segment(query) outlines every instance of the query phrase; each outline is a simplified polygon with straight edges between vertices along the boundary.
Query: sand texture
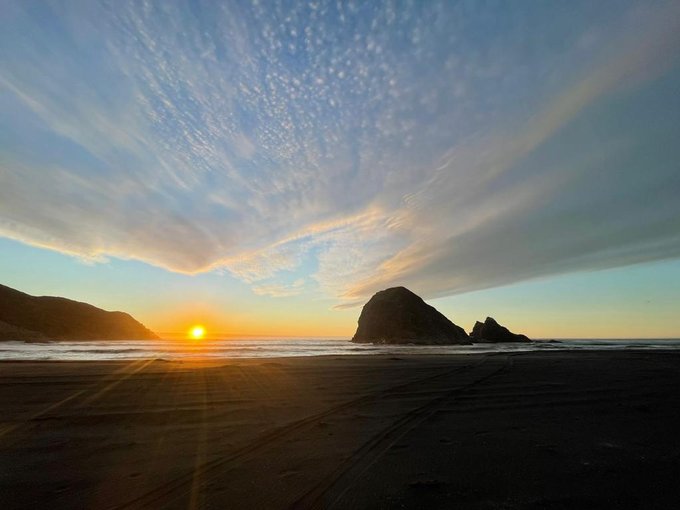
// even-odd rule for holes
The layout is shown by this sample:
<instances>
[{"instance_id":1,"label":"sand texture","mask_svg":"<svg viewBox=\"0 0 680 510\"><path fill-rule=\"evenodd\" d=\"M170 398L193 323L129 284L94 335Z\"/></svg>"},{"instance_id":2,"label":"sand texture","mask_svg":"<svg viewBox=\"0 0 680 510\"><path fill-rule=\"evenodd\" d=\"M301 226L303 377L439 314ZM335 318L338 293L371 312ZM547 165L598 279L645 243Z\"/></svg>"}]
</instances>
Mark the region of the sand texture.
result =
<instances>
[{"instance_id":1,"label":"sand texture","mask_svg":"<svg viewBox=\"0 0 680 510\"><path fill-rule=\"evenodd\" d=\"M566 352L451 356L370 357L366 356L200 362L135 361L131 363L73 362L7 362L0 365L0 508L81 509L165 508L304 509L424 508L545 509L680 508L680 354L669 352L619 351L615 352Z\"/></svg>"}]
</instances>

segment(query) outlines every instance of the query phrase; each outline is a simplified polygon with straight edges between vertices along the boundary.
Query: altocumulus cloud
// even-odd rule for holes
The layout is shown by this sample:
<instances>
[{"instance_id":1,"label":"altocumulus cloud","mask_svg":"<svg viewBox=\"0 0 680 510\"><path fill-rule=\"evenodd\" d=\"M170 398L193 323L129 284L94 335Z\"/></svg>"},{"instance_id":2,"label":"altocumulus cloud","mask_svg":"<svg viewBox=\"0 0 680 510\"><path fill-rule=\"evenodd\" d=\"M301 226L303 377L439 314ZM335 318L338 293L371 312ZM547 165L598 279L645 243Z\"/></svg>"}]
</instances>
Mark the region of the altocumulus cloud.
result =
<instances>
[{"instance_id":1,"label":"altocumulus cloud","mask_svg":"<svg viewBox=\"0 0 680 510\"><path fill-rule=\"evenodd\" d=\"M185 2L37 3L5 2L0 40L0 235L89 259L112 257L137 259L178 272L227 271L252 284L254 293L276 296L294 295L316 284L347 307L383 286L406 283L430 298L562 272L599 269L680 256L680 127L680 8L676 2L572 2L562 6L498 3L414 2L396 6L391 2L265 2L241 3Z\"/></svg>"}]
</instances>

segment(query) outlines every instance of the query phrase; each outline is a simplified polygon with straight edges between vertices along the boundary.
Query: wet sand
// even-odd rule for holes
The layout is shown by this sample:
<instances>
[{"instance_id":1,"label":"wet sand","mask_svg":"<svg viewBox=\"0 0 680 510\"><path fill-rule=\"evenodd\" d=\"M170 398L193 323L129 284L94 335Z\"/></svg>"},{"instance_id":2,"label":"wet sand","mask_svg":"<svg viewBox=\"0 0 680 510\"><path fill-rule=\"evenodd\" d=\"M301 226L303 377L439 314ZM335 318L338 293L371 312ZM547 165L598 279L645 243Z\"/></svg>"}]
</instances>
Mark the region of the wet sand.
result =
<instances>
[{"instance_id":1,"label":"wet sand","mask_svg":"<svg viewBox=\"0 0 680 510\"><path fill-rule=\"evenodd\" d=\"M0 366L0 509L157 508L301 508L426 508L541 509L680 508L680 354L676 352L606 351L447 356L369 357L365 356L193 362L136 361L131 363L75 362L1 362Z\"/></svg>"}]
</instances>

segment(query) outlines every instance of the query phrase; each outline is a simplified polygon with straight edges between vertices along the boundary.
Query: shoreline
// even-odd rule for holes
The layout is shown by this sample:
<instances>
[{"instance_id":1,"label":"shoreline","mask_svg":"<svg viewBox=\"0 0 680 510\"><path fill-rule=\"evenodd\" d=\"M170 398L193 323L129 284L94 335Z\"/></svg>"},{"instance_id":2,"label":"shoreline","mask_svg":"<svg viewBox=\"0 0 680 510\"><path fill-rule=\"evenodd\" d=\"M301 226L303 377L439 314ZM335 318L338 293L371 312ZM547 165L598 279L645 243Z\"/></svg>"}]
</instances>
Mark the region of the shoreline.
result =
<instances>
[{"instance_id":1,"label":"shoreline","mask_svg":"<svg viewBox=\"0 0 680 510\"><path fill-rule=\"evenodd\" d=\"M595 348L587 348L557 347L544 350L517 350L481 352L428 352L420 353L411 351L407 352L380 353L328 354L313 354L294 356L205 356L167 358L148 356L112 359L0 359L0 365L23 364L128 364L132 362L149 361L168 364L194 364L200 366L241 363L264 362L272 360L281 361L289 361L319 359L388 359L396 357L433 359L460 358L475 356L509 356L533 354L540 355L547 355L563 353L604 354L619 353L637 353L641 354L654 353L668 355L680 355L680 348L647 348L635 346L629 347L601 349ZM478 346L494 345L481 343ZM422 346L426 348L431 346Z\"/></svg>"}]
</instances>

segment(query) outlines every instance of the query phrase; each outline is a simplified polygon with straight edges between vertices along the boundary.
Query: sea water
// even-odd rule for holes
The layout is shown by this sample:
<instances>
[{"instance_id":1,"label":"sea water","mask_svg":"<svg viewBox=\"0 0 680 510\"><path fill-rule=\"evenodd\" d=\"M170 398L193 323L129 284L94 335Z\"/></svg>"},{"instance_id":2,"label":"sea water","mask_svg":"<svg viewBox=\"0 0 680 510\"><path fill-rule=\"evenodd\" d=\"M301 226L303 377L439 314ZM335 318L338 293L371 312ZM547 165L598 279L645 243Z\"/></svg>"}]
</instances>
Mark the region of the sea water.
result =
<instances>
[{"instance_id":1,"label":"sea water","mask_svg":"<svg viewBox=\"0 0 680 510\"><path fill-rule=\"evenodd\" d=\"M181 340L92 341L31 343L14 341L0 342L0 360L123 360L155 358L168 360L181 359L211 359L284 357L338 355L387 355L426 354L431 355L564 350L603 350L638 349L653 350L680 349L680 339L610 340L595 339L585 340L534 341L529 343L506 343L490 344L484 343L456 346L431 346L355 344L346 339L302 338L249 338L245 339L216 339L197 342Z\"/></svg>"}]
</instances>

